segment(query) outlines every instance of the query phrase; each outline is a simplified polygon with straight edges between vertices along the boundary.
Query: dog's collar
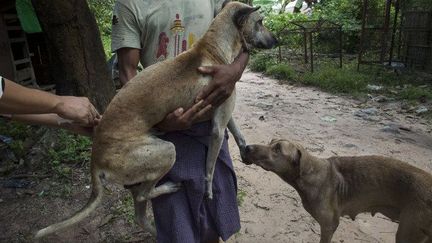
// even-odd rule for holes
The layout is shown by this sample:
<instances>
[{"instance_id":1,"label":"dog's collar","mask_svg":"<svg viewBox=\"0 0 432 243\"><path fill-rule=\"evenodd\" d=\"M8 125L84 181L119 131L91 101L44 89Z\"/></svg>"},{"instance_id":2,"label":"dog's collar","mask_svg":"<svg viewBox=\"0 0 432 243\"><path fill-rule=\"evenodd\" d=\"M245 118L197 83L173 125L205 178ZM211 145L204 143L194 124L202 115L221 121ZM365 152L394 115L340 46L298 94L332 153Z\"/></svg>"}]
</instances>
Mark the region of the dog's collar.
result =
<instances>
[{"instance_id":1,"label":"dog's collar","mask_svg":"<svg viewBox=\"0 0 432 243\"><path fill-rule=\"evenodd\" d=\"M249 53L250 49L249 50L248 45L245 39L243 34L241 32L240 34L241 38L242 46L243 51L241 52L244 52Z\"/></svg>"}]
</instances>

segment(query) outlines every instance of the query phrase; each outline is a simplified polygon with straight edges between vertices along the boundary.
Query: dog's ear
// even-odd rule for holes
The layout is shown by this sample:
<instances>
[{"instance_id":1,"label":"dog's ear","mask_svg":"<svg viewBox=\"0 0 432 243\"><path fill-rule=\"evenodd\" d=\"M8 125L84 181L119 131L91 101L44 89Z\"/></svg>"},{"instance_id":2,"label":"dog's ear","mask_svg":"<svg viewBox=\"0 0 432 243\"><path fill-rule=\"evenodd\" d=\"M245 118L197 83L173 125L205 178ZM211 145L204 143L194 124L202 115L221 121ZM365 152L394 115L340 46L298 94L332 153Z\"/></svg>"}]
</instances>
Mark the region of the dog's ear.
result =
<instances>
[{"instance_id":1,"label":"dog's ear","mask_svg":"<svg viewBox=\"0 0 432 243\"><path fill-rule=\"evenodd\" d=\"M232 1L230 0L225 0L222 4L221 10L222 9L230 2Z\"/></svg>"},{"instance_id":2,"label":"dog's ear","mask_svg":"<svg viewBox=\"0 0 432 243\"><path fill-rule=\"evenodd\" d=\"M259 6L254 8L254 7L247 6L240 9L234 14L233 19L234 23L236 24L237 28L240 28L244 23L248 16L252 13L256 11L261 8Z\"/></svg>"},{"instance_id":3,"label":"dog's ear","mask_svg":"<svg viewBox=\"0 0 432 243\"><path fill-rule=\"evenodd\" d=\"M293 160L293 164L295 167L299 167L302 155L302 154L301 150L297 148L296 150L297 150L295 155L294 156Z\"/></svg>"}]
</instances>

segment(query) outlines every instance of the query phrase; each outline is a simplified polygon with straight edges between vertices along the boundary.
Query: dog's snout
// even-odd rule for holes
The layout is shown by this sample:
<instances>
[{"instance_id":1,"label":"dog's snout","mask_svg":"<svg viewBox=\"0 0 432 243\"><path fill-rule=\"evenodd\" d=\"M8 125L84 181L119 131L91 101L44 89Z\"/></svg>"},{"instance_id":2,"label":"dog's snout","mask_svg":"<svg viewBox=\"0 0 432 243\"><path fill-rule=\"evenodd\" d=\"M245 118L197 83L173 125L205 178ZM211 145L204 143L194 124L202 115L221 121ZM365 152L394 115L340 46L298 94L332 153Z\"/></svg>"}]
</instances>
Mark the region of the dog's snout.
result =
<instances>
[{"instance_id":1,"label":"dog's snout","mask_svg":"<svg viewBox=\"0 0 432 243\"><path fill-rule=\"evenodd\" d=\"M261 42L257 43L256 47L260 48L261 49L269 49L273 48L278 45L278 41L273 34L269 34L266 39Z\"/></svg>"},{"instance_id":2,"label":"dog's snout","mask_svg":"<svg viewBox=\"0 0 432 243\"><path fill-rule=\"evenodd\" d=\"M253 149L252 146L248 145L245 147L245 153L251 153Z\"/></svg>"}]
</instances>

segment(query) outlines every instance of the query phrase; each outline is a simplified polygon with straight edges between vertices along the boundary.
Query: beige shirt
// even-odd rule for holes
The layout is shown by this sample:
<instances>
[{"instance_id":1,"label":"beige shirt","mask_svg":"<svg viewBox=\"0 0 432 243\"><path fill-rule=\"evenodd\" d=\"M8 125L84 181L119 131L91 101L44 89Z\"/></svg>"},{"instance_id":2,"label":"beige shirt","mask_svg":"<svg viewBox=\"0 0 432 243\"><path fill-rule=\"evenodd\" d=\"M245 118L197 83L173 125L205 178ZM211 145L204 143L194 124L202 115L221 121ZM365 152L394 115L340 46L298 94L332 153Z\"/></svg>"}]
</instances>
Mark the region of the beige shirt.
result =
<instances>
[{"instance_id":1,"label":"beige shirt","mask_svg":"<svg viewBox=\"0 0 432 243\"><path fill-rule=\"evenodd\" d=\"M145 67L166 59L174 57L188 49L205 33L214 17L222 6L223 0L117 0L114 9L112 25L112 42L111 47L113 52L121 48L127 47L141 49L140 56L141 64Z\"/></svg>"}]
</instances>

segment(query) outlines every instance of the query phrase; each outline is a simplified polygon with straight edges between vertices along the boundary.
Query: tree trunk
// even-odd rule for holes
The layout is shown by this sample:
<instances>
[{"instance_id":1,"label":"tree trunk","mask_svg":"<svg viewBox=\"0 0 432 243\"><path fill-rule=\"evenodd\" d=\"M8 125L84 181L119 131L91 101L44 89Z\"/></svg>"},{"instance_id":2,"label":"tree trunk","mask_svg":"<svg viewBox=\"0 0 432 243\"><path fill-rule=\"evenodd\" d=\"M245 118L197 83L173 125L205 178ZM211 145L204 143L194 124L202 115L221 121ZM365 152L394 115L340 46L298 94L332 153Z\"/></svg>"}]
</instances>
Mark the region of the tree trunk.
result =
<instances>
[{"instance_id":1,"label":"tree trunk","mask_svg":"<svg viewBox=\"0 0 432 243\"><path fill-rule=\"evenodd\" d=\"M88 6L86 0L33 0L32 2L47 40L47 45L50 52L50 67L51 75L56 84L56 92L60 95L68 95L87 96L98 109L102 113L110 101L115 94L115 87L109 73L98 28L95 19Z\"/></svg>"}]
</instances>

